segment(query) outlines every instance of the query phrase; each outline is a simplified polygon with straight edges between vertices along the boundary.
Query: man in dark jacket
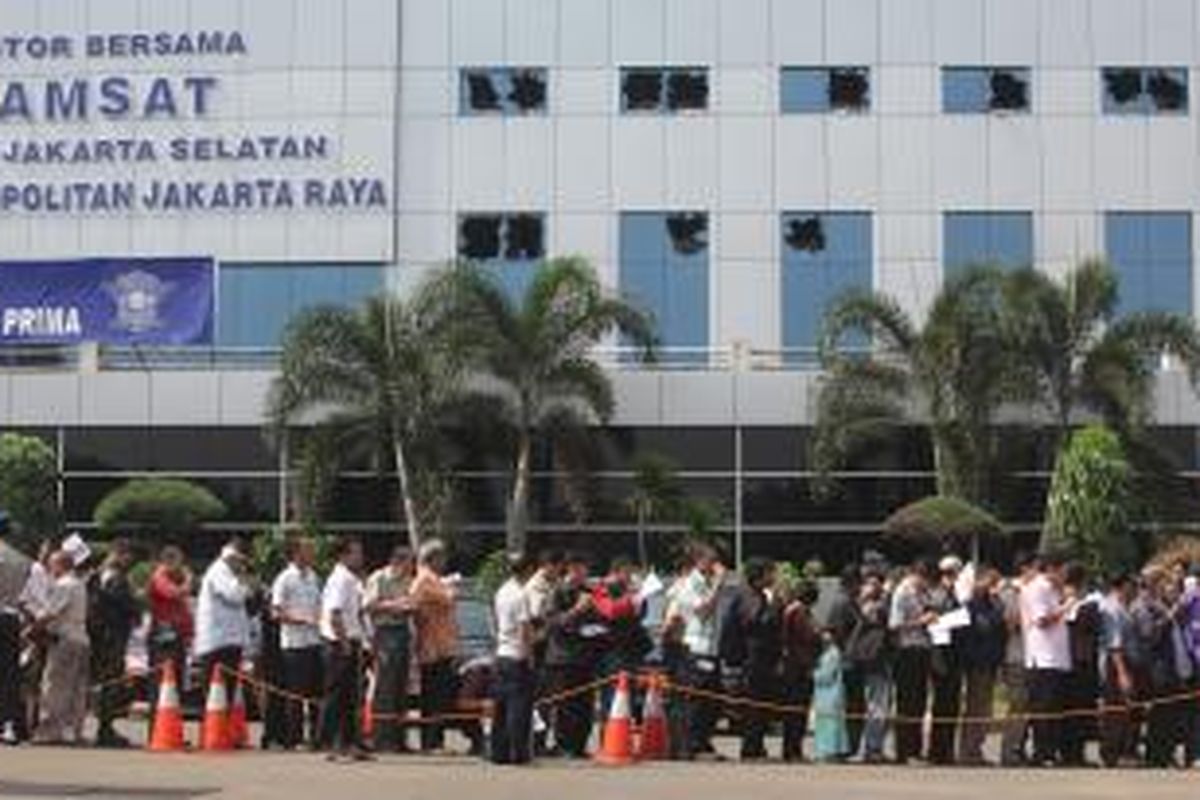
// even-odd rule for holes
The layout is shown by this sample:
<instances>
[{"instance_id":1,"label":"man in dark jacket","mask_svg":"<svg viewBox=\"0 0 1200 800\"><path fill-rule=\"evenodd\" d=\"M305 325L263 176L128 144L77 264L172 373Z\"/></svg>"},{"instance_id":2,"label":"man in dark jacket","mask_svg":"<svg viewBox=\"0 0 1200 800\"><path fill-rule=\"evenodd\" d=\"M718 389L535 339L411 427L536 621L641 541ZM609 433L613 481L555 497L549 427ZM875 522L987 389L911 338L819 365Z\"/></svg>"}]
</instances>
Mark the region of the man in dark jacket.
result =
<instances>
[{"instance_id":1,"label":"man in dark jacket","mask_svg":"<svg viewBox=\"0 0 1200 800\"><path fill-rule=\"evenodd\" d=\"M978 572L972 595L966 606L971 618L970 625L960 631L956 640L959 661L965 680L965 720L960 731L959 748L960 763L970 766L981 766L986 764L982 749L990 726L997 672L1004 660L1007 635L1004 605L998 594L1001 576L994 569L984 568Z\"/></svg>"},{"instance_id":2,"label":"man in dark jacket","mask_svg":"<svg viewBox=\"0 0 1200 800\"><path fill-rule=\"evenodd\" d=\"M813 692L813 670L821 643L811 610L818 597L816 586L810 583L803 583L793 589L784 609L782 624L782 679L784 704L795 709L785 717L783 724L783 757L785 761L803 761L803 744Z\"/></svg>"},{"instance_id":3,"label":"man in dark jacket","mask_svg":"<svg viewBox=\"0 0 1200 800\"><path fill-rule=\"evenodd\" d=\"M778 608L767 595L767 590L775 581L775 565L764 559L754 558L747 561L744 567L745 582L739 620L744 649L743 675L745 680L746 696L755 701L764 702L778 701L779 670L781 650L781 618ZM764 741L770 717L768 713L760 709L751 708L744 711L743 720L741 755L742 760L759 760L767 757Z\"/></svg>"},{"instance_id":4,"label":"man in dark jacket","mask_svg":"<svg viewBox=\"0 0 1200 800\"><path fill-rule=\"evenodd\" d=\"M548 691L553 695L576 689L593 680L599 651L597 644L607 633L607 627L596 612L593 595L588 583L588 558L578 552L566 555L564 576L552 594L546 618L545 668ZM555 746L562 754L572 758L584 758L593 723L595 699L594 692L575 694L555 706L553 721Z\"/></svg>"},{"instance_id":5,"label":"man in dark jacket","mask_svg":"<svg viewBox=\"0 0 1200 800\"><path fill-rule=\"evenodd\" d=\"M125 677L125 655L131 632L140 619L141 610L128 579L128 570L132 563L133 555L130 543L124 539L115 539L111 543L98 575L94 576L90 594L89 623L94 681L101 684L96 712L99 724L96 741L98 747L126 748L130 742L114 730L113 723L124 711L129 701L129 686L121 680Z\"/></svg>"},{"instance_id":6,"label":"man in dark jacket","mask_svg":"<svg viewBox=\"0 0 1200 800\"><path fill-rule=\"evenodd\" d=\"M1097 707L1099 692L1098 654L1102 623L1100 608L1096 602L1083 602L1087 593L1087 573L1081 564L1068 564L1065 581L1065 592L1068 598L1078 601L1072 618L1068 619L1072 666L1063 683L1065 717L1061 729L1061 750L1063 766L1086 766L1085 750L1087 739L1095 737L1097 730L1096 718L1090 715Z\"/></svg>"}]
</instances>

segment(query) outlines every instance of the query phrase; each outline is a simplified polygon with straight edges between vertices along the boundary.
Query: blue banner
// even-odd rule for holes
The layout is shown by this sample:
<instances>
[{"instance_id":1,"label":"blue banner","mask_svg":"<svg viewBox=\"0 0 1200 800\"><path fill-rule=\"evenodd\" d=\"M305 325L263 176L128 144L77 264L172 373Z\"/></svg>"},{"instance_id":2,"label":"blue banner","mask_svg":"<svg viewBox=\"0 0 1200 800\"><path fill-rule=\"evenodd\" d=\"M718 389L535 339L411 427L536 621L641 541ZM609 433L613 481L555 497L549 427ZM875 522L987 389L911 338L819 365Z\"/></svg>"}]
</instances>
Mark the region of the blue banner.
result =
<instances>
[{"instance_id":1,"label":"blue banner","mask_svg":"<svg viewBox=\"0 0 1200 800\"><path fill-rule=\"evenodd\" d=\"M185 258L130 258L90 259L48 262L0 262L0 344L43 343L67 344L90 341L108 344L187 345L212 343L215 268L211 258L189 257Z\"/></svg>"}]
</instances>

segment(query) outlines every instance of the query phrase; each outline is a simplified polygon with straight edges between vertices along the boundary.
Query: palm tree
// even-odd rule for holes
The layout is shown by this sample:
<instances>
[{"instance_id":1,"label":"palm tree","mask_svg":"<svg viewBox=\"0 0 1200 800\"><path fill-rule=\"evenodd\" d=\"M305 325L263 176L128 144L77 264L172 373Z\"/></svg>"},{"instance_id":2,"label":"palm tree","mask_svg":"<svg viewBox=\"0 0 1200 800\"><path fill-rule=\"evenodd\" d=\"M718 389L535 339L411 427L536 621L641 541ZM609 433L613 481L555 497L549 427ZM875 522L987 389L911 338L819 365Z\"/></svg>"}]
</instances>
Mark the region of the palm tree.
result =
<instances>
[{"instance_id":1,"label":"palm tree","mask_svg":"<svg viewBox=\"0 0 1200 800\"><path fill-rule=\"evenodd\" d=\"M1157 360L1164 353L1178 357L1188 369L1193 385L1200 379L1200 339L1191 318L1170 312L1141 312L1118 317L1119 280L1103 260L1087 260L1069 272L1062 282L1031 268L1010 274L1005 285L1005 326L1007 335L1024 355L1040 400L1054 421L1057 442L1064 442L1072 420L1082 411L1097 414L1114 429L1127 433L1136 431L1146 420L1153 394Z\"/></svg>"},{"instance_id":2,"label":"palm tree","mask_svg":"<svg viewBox=\"0 0 1200 800\"><path fill-rule=\"evenodd\" d=\"M403 516L411 545L419 544L422 534L417 470L434 468L429 455L437 450L433 440L440 435L439 422L463 390L466 360L462 328L453 323L455 284L446 270L432 276L406 300L384 294L370 298L360 309L323 306L309 309L294 318L285 332L280 374L273 382L268 403L268 420L278 434L310 416L317 416L317 430L306 439L306 479L318 485L321 481L310 477L316 462L327 475L332 465L353 454L365 452L384 455L383 462L391 461L398 477Z\"/></svg>"},{"instance_id":3,"label":"palm tree","mask_svg":"<svg viewBox=\"0 0 1200 800\"><path fill-rule=\"evenodd\" d=\"M1015 354L1004 339L1000 319L1002 273L995 269L976 268L947 283L934 300L925 322L919 325L888 295L855 289L836 300L827 312L821 343L821 356L825 374L820 388L812 451L813 466L824 478L817 485L827 489L829 473L896 432L917 416L928 422L933 446L938 494L986 506L993 446L991 423L1000 405L1020 395L1020 383L1015 378ZM844 353L839 346L846 338L872 341L871 352L866 356Z\"/></svg>"},{"instance_id":4,"label":"palm tree","mask_svg":"<svg viewBox=\"0 0 1200 800\"><path fill-rule=\"evenodd\" d=\"M615 409L610 379L591 353L606 336L619 332L641 348L644 357L650 357L653 340L650 320L626 302L604 290L590 266L580 258L552 259L542 266L519 302L513 302L498 283L474 265L461 265L456 269L460 303L457 321L473 333L475 367L480 371L485 393L495 404L494 419L512 431L514 440L513 481L507 517L506 544L511 552L523 552L526 542L534 437L538 431L556 446L559 457L571 469L570 446L592 420L606 421Z\"/></svg>"},{"instance_id":5,"label":"palm tree","mask_svg":"<svg viewBox=\"0 0 1200 800\"><path fill-rule=\"evenodd\" d=\"M637 526L639 563L645 566L648 562L647 527L651 522L660 521L678 512L683 501L683 495L679 482L675 464L669 459L656 453L645 453L634 459L633 491L626 502L636 516Z\"/></svg>"},{"instance_id":6,"label":"palm tree","mask_svg":"<svg viewBox=\"0 0 1200 800\"><path fill-rule=\"evenodd\" d=\"M1009 338L1025 357L1030 380L1036 387L1037 399L1053 421L1056 461L1062 457L1072 423L1087 415L1100 418L1118 435L1136 470L1138 490L1133 493L1148 514L1174 505L1189 492L1177 479L1179 465L1160 447L1144 435L1155 388L1157 363L1164 353L1178 358L1186 368L1193 387L1200 379L1200 338L1190 317L1170 312L1150 311L1118 315L1119 279L1104 261L1089 259L1070 271L1061 282L1031 268L1010 274L1005 286L1005 327ZM1047 517L1049 521L1052 497L1047 497Z\"/></svg>"}]
</instances>

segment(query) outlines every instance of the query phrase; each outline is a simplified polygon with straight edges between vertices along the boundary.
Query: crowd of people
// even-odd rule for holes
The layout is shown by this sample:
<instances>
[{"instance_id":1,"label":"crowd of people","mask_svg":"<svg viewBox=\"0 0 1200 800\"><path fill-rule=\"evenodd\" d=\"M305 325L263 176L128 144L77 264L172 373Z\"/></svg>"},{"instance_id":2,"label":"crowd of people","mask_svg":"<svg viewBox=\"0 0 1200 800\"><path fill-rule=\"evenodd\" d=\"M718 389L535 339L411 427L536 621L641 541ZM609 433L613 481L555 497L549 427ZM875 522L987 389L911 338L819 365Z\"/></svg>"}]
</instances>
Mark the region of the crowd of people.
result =
<instances>
[{"instance_id":1,"label":"crowd of people","mask_svg":"<svg viewBox=\"0 0 1200 800\"><path fill-rule=\"evenodd\" d=\"M609 677L653 669L667 676L672 757L720 760L714 738L726 719L746 761L765 759L778 731L782 759L1010 766L1200 766L1200 565L1178 564L1099 580L1053 553L1018 557L1012 575L950 556L895 568L873 554L830 581L786 579L768 560L751 559L734 572L711 545L693 544L676 574L664 578L619 558L598 578L587 554L550 552L509 558L510 575L491 601L496 646L474 686L462 664L456 611L460 579L446 574L447 548L438 540L394 549L385 565L367 572L359 540L338 539L330 574L318 576L314 540L298 536L288 543L288 565L275 576L253 576L243 544L233 540L195 581L179 548L163 547L144 591L130 586L131 549L126 541L110 542L103 563L93 568L83 541L75 536L20 570L0 557L0 672L27 675L26 682L0 680L0 719L7 741L81 743L89 704L96 717L98 746L129 746L113 725L128 705L125 657L129 637L147 614L150 673L171 662L180 676L195 662L202 680L219 675L232 691L239 670L252 657L262 693L263 746L325 750L331 759L370 760L375 752L407 752L414 727L423 753L444 750L447 728L459 728L475 753L500 764L522 764L539 757L585 758L615 691ZM464 712L460 701L467 694L492 700L485 716ZM364 699L374 721L369 741L362 722ZM993 731L1000 747L984 748Z\"/></svg>"}]
</instances>

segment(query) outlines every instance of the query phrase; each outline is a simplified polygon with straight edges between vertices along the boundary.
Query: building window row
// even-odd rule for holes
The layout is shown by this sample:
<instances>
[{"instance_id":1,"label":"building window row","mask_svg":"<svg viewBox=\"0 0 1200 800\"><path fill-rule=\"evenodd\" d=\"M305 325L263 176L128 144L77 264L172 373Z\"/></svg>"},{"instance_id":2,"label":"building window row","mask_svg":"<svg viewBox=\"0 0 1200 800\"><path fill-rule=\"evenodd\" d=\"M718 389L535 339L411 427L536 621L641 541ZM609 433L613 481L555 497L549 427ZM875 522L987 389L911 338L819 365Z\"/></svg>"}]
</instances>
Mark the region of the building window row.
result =
<instances>
[{"instance_id":1,"label":"building window row","mask_svg":"<svg viewBox=\"0 0 1200 800\"><path fill-rule=\"evenodd\" d=\"M700 360L709 341L711 218L704 210L624 211L619 216L618 284L621 292L655 317L662 345L674 351L674 361ZM875 256L872 213L858 210L792 210L779 215L781 343L786 350L810 354L818 343L822 318L829 303L849 289L872 287ZM1120 313L1159 310L1192 313L1192 220L1189 212L1109 212L1104 215L1105 251L1120 279ZM483 265L515 301L527 289L546 250L544 214L523 212L514 214L470 213L459 216L459 257ZM942 278L951 279L973 266L988 265L1006 269L1026 268L1035 264L1033 213L1026 211L952 211L942 214Z\"/></svg>"},{"instance_id":2,"label":"building window row","mask_svg":"<svg viewBox=\"0 0 1200 800\"><path fill-rule=\"evenodd\" d=\"M872 105L872 69L861 65L813 66L784 66L780 71L780 109L782 114L842 113L866 113ZM968 65L941 67L941 103L944 114L1026 113L1032 108L1032 69L1027 66L996 66ZM546 114L548 105L548 70L543 67L468 67L460 69L460 114L467 116L526 116ZM711 97L709 68L702 66L633 66L620 69L620 111L625 114L650 114L671 115L708 111ZM1113 66L1100 69L1103 113L1113 115L1185 115L1189 107L1189 75L1187 67L1165 66Z\"/></svg>"}]
</instances>

